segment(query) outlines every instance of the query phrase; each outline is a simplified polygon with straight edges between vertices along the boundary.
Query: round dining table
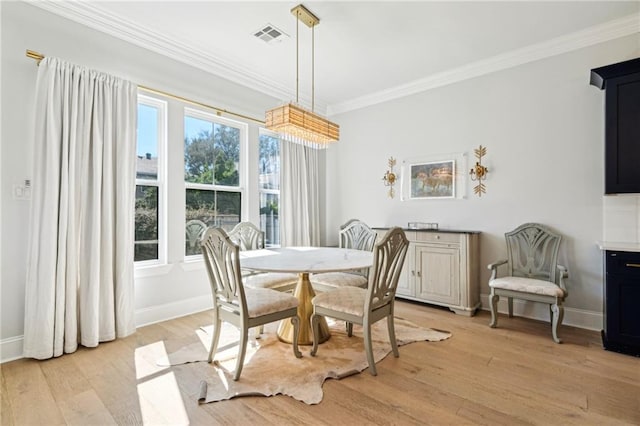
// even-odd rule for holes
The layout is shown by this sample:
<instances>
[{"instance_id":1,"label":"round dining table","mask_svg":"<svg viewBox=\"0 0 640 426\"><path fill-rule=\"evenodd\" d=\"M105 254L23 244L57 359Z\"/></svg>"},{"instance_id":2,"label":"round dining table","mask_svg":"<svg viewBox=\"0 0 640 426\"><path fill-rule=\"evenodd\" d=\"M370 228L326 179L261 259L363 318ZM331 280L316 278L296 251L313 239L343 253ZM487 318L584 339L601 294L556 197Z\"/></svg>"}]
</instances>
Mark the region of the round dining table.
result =
<instances>
[{"instance_id":1,"label":"round dining table","mask_svg":"<svg viewBox=\"0 0 640 426\"><path fill-rule=\"evenodd\" d=\"M298 339L298 345L309 345L313 343L313 338L310 321L313 311L312 300L315 294L309 279L309 274L341 271L367 268L371 266L373 261L373 252L351 249L324 247L288 247L245 251L241 252L240 264L242 269L265 272L282 272L298 274L298 281L293 294L299 299L298 314L300 321L300 329ZM277 335L280 340L289 343L293 341L293 327L290 321L286 320L279 324ZM330 338L329 328L325 319L321 317L319 323L319 343L324 342Z\"/></svg>"}]
</instances>

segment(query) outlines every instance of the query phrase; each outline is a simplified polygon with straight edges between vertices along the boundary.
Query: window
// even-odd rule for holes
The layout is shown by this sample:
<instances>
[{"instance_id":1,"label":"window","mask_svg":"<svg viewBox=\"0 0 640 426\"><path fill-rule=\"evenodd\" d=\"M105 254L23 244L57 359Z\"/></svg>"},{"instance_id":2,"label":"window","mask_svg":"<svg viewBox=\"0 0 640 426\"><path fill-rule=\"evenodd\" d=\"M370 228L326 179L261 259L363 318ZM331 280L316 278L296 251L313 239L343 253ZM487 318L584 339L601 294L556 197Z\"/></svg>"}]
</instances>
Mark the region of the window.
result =
<instances>
[{"instance_id":1,"label":"window","mask_svg":"<svg viewBox=\"0 0 640 426\"><path fill-rule=\"evenodd\" d=\"M261 132L259 139L259 177L260 221L260 229L265 232L265 246L280 246L279 217L280 179L280 148L278 136Z\"/></svg>"},{"instance_id":2,"label":"window","mask_svg":"<svg viewBox=\"0 0 640 426\"><path fill-rule=\"evenodd\" d=\"M164 250L163 225L165 211L161 208L164 196L162 191L164 175L163 157L166 135L166 102L140 95L138 99L138 110L136 164L135 238L134 255L134 261L155 263L164 261Z\"/></svg>"},{"instance_id":3,"label":"window","mask_svg":"<svg viewBox=\"0 0 640 426\"><path fill-rule=\"evenodd\" d=\"M229 230L242 220L242 185L244 180L242 166L242 147L246 145L247 125L190 109L185 112L184 126L185 130L184 145L184 177L186 189L185 212L186 225L185 256L200 255L199 238L206 228L213 226Z\"/></svg>"}]
</instances>

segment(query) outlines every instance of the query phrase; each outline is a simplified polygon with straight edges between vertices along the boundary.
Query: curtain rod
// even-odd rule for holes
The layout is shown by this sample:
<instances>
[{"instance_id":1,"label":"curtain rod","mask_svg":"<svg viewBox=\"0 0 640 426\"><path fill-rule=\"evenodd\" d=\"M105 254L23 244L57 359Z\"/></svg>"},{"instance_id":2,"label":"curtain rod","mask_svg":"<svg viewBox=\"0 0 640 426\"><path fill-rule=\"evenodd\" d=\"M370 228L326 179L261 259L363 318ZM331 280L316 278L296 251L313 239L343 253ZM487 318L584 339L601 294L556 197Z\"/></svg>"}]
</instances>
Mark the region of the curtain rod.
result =
<instances>
[{"instance_id":1,"label":"curtain rod","mask_svg":"<svg viewBox=\"0 0 640 426\"><path fill-rule=\"evenodd\" d=\"M196 101L164 91L141 85L138 85L138 89L147 92L167 97L172 99L181 101L193 105L202 107L216 111L217 115L226 114L256 122L260 124L265 124L264 121L245 115L237 113ZM45 56L38 52L26 49L26 56L37 61L38 65Z\"/></svg>"}]
</instances>

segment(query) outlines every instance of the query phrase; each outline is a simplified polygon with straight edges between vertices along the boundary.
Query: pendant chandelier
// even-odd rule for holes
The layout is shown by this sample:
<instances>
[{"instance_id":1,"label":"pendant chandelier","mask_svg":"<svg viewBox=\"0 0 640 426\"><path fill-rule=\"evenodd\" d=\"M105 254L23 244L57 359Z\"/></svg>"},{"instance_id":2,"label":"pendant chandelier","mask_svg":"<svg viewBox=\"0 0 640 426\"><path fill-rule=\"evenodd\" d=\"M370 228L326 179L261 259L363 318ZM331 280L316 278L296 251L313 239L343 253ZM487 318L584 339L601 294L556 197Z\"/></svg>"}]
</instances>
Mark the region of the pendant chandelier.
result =
<instances>
[{"instance_id":1,"label":"pendant chandelier","mask_svg":"<svg viewBox=\"0 0 640 426\"><path fill-rule=\"evenodd\" d=\"M319 23L319 19L301 4L291 9L291 13L296 17L296 102L282 105L266 111L265 118L266 128L279 133L284 139L301 143L308 143L323 148L328 144L339 140L339 126L314 112L315 95L314 90L314 28ZM299 43L298 30L300 20L312 29L312 107L310 111L299 105L299 70L298 57Z\"/></svg>"}]
</instances>

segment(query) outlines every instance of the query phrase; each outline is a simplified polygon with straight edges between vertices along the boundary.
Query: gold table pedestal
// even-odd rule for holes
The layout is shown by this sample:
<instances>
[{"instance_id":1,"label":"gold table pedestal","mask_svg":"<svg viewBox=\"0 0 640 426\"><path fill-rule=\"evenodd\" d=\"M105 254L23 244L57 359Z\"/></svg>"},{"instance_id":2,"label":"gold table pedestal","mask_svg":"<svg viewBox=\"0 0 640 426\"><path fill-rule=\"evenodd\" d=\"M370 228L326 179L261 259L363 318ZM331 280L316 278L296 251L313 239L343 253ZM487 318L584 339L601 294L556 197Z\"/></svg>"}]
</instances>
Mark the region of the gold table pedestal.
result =
<instances>
[{"instance_id":1,"label":"gold table pedestal","mask_svg":"<svg viewBox=\"0 0 640 426\"><path fill-rule=\"evenodd\" d=\"M298 273L299 279L293 294L299 300L298 313L300 320L300 327L298 341L298 345L311 345L313 342L313 336L311 327L310 318L313 313L313 307L311 302L315 294L313 289L309 280L309 273ZM289 344L293 342L294 329L289 319L280 322L277 332L278 339ZM330 333L328 325L324 317L320 317L319 326L319 344L327 341L330 337Z\"/></svg>"}]
</instances>

